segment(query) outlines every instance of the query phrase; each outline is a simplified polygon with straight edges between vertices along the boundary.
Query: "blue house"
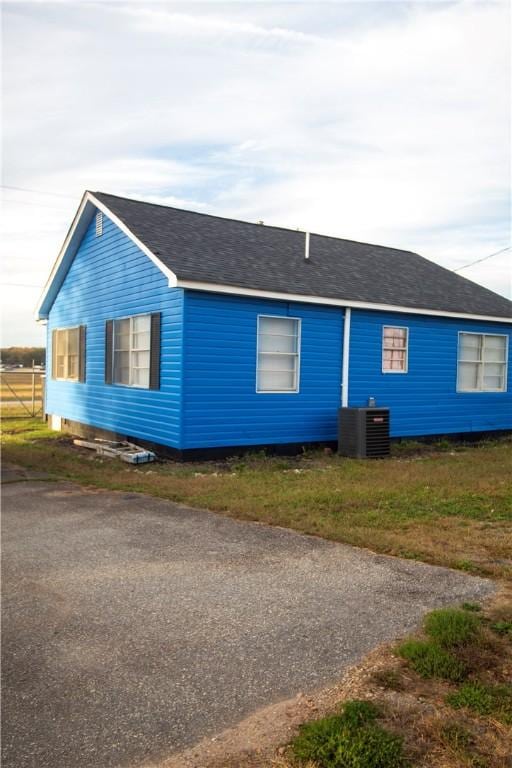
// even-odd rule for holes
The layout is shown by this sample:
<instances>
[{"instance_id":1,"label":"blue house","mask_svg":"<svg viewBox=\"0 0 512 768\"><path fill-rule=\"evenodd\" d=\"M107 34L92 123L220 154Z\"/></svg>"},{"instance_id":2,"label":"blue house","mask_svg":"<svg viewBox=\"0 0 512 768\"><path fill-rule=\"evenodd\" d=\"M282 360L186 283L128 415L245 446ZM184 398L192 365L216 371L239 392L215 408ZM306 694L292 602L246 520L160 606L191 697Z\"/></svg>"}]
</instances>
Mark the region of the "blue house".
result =
<instances>
[{"instance_id":1,"label":"blue house","mask_svg":"<svg viewBox=\"0 0 512 768\"><path fill-rule=\"evenodd\" d=\"M244 447L294 447L337 440L337 410L342 406L365 406L372 397L378 405L390 407L391 437L406 437L493 432L512 429L512 391L507 376L509 342L512 329L512 302L411 252L313 234L222 218L89 191L84 196L36 310L38 319L47 322L48 367L46 409L52 427L124 437L139 443L161 446L180 457L192 457L220 450L233 453Z\"/></svg>"}]
</instances>

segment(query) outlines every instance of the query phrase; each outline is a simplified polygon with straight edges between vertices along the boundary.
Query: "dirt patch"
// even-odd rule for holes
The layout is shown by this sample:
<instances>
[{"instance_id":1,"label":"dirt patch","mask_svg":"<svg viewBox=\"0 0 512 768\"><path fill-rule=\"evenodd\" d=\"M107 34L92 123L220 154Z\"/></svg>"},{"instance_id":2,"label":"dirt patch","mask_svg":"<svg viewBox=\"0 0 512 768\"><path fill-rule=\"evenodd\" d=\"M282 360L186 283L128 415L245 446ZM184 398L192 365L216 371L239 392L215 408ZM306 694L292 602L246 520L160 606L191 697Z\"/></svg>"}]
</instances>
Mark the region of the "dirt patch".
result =
<instances>
[{"instance_id":1,"label":"dirt patch","mask_svg":"<svg viewBox=\"0 0 512 768\"><path fill-rule=\"evenodd\" d=\"M375 699L385 697L389 702L403 710L419 713L423 716L433 713L433 707L409 694L383 691L373 679L384 670L403 668L403 663L393 656L390 645L383 645L366 656L363 662L348 669L338 683L311 694L300 693L295 697L261 709L242 721L236 726L226 730L213 738L203 740L193 747L160 762L145 764L145 768L256 768L285 765L285 745L295 735L300 724L308 720L326 715L336 709L341 702L354 698Z\"/></svg>"}]
</instances>

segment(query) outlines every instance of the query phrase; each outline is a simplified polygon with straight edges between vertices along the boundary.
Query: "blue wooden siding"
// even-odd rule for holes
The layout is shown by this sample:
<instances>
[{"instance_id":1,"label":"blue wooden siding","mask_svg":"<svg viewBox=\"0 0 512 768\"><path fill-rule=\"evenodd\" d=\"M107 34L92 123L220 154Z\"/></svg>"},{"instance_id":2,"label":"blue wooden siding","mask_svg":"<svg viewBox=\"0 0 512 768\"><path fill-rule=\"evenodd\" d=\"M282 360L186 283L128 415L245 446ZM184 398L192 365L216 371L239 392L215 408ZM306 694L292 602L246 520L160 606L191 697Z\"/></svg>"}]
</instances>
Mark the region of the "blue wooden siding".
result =
<instances>
[{"instance_id":1,"label":"blue wooden siding","mask_svg":"<svg viewBox=\"0 0 512 768\"><path fill-rule=\"evenodd\" d=\"M302 304L252 299L187 291L185 296L183 448L307 442L335 440L337 435L337 413L340 403L343 309ZM510 375L507 393L456 393L458 331L511 334L510 325L427 316L356 310L352 310L349 378L349 406L366 406L369 397L375 397L379 405L391 407L392 436L411 436L505 429L512 429L512 392ZM302 327L300 390L298 394L257 394L255 390L256 364L256 331L258 314L301 317ZM403 374L382 373L382 331L384 324L409 327L408 373Z\"/></svg>"},{"instance_id":2,"label":"blue wooden siding","mask_svg":"<svg viewBox=\"0 0 512 768\"><path fill-rule=\"evenodd\" d=\"M393 436L411 436L505 429L512 429L512 375L509 368L508 391L504 393L459 393L456 391L458 331L509 334L509 355L512 350L510 325L426 316L353 310L351 328L349 406L365 406L369 396L375 397L378 405L391 407L391 430ZM409 327L408 373L382 373L382 325Z\"/></svg>"},{"instance_id":3,"label":"blue wooden siding","mask_svg":"<svg viewBox=\"0 0 512 768\"><path fill-rule=\"evenodd\" d=\"M49 314L48 327L48 360L51 366L52 329L86 324L86 383L55 381L48 375L46 411L76 421L179 448L181 417L181 380L183 293L182 289L169 289L166 276L104 215L102 236L96 238L94 217L86 233L76 256ZM158 391L104 384L105 324L106 319L161 311L161 385Z\"/></svg>"},{"instance_id":4,"label":"blue wooden siding","mask_svg":"<svg viewBox=\"0 0 512 768\"><path fill-rule=\"evenodd\" d=\"M184 327L184 359L183 448L192 448L336 440L336 418L340 400L343 309L187 291L185 298ZM256 365L257 319L258 314L290 316L301 318L300 389L298 393L256 393Z\"/></svg>"}]
</instances>

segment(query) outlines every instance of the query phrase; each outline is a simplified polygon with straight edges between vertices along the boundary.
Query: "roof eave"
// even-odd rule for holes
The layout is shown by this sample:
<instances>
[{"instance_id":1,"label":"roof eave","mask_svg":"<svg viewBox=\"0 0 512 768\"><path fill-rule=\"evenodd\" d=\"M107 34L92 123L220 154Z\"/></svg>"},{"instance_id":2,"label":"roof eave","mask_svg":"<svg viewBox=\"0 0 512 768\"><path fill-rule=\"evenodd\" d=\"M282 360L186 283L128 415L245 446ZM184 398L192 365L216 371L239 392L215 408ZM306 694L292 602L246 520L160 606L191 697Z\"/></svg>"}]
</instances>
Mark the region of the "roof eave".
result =
<instances>
[{"instance_id":1,"label":"roof eave","mask_svg":"<svg viewBox=\"0 0 512 768\"><path fill-rule=\"evenodd\" d=\"M296 302L344 307L349 308L412 314L431 316L436 316L469 320L498 322L512 325L512 317L454 312L444 310L412 307L357 301L341 298L333 298L318 296L297 294L249 288L231 285L178 279L177 287L190 290L207 291L214 293L218 293Z\"/></svg>"}]
</instances>

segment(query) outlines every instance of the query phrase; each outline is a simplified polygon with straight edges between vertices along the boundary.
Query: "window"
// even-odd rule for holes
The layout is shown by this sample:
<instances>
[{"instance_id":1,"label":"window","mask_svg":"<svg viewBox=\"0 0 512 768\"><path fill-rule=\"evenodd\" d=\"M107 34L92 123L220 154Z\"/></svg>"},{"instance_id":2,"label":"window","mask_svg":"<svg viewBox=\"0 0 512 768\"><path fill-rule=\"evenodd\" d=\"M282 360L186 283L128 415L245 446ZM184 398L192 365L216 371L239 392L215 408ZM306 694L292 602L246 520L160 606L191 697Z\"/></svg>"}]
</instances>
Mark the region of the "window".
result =
<instances>
[{"instance_id":1,"label":"window","mask_svg":"<svg viewBox=\"0 0 512 768\"><path fill-rule=\"evenodd\" d=\"M382 371L386 373L406 373L408 368L408 328L402 327L383 326L383 333Z\"/></svg>"},{"instance_id":2,"label":"window","mask_svg":"<svg viewBox=\"0 0 512 768\"><path fill-rule=\"evenodd\" d=\"M136 387L149 388L150 384L151 319L151 314L113 320L113 333L114 337L113 352L113 383Z\"/></svg>"},{"instance_id":3,"label":"window","mask_svg":"<svg viewBox=\"0 0 512 768\"><path fill-rule=\"evenodd\" d=\"M110 320L105 322L105 383L151 389L160 389L161 316L160 312L154 313Z\"/></svg>"},{"instance_id":4,"label":"window","mask_svg":"<svg viewBox=\"0 0 512 768\"><path fill-rule=\"evenodd\" d=\"M52 336L52 378L62 380L85 381L85 326L78 326L70 328L54 330Z\"/></svg>"},{"instance_id":5,"label":"window","mask_svg":"<svg viewBox=\"0 0 512 768\"><path fill-rule=\"evenodd\" d=\"M463 392L501 392L506 390L507 362L507 337L503 335L469 333L459 332L457 390Z\"/></svg>"},{"instance_id":6,"label":"window","mask_svg":"<svg viewBox=\"0 0 512 768\"><path fill-rule=\"evenodd\" d=\"M270 392L297 392L299 387L300 323L299 319L284 317L258 316L257 363L257 392L261 393Z\"/></svg>"}]
</instances>

